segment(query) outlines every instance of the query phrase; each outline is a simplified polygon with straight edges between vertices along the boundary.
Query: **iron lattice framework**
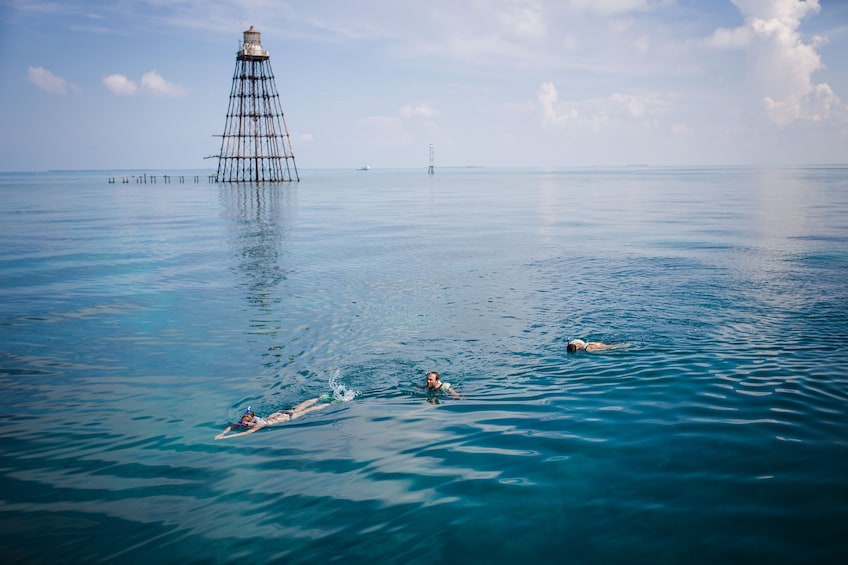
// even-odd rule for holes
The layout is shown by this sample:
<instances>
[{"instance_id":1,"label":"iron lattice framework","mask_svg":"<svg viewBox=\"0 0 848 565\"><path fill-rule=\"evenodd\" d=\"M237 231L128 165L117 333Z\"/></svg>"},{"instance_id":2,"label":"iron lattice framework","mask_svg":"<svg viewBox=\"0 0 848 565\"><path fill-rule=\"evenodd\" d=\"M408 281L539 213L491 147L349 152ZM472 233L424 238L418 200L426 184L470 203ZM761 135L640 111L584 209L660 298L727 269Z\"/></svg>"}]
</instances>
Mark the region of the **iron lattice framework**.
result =
<instances>
[{"instance_id":1,"label":"iron lattice framework","mask_svg":"<svg viewBox=\"0 0 848 565\"><path fill-rule=\"evenodd\" d=\"M260 34L251 27L244 35L244 44L237 56L221 148L218 160L217 180L221 182L288 182L300 180L296 166L289 135L270 63L268 52L261 49Z\"/></svg>"}]
</instances>

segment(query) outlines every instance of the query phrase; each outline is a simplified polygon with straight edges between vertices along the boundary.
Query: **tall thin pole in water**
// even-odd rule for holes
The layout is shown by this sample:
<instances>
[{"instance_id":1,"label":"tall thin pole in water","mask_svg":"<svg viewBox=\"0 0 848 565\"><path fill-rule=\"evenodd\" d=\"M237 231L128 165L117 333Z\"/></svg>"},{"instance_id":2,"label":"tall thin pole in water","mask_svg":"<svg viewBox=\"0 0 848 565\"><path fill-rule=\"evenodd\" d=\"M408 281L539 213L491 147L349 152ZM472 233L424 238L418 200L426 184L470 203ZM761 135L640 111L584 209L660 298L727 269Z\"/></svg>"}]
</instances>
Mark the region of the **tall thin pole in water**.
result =
<instances>
[{"instance_id":1,"label":"tall thin pole in water","mask_svg":"<svg viewBox=\"0 0 848 565\"><path fill-rule=\"evenodd\" d=\"M259 32L252 27L244 33L242 49L237 52L236 62L219 159L216 180L223 182L287 182L300 181L292 149L291 141L276 88L268 52L262 49Z\"/></svg>"},{"instance_id":2,"label":"tall thin pole in water","mask_svg":"<svg viewBox=\"0 0 848 565\"><path fill-rule=\"evenodd\" d=\"M434 147L431 143L429 146L429 163L428 174L433 174L435 173L434 162Z\"/></svg>"}]
</instances>

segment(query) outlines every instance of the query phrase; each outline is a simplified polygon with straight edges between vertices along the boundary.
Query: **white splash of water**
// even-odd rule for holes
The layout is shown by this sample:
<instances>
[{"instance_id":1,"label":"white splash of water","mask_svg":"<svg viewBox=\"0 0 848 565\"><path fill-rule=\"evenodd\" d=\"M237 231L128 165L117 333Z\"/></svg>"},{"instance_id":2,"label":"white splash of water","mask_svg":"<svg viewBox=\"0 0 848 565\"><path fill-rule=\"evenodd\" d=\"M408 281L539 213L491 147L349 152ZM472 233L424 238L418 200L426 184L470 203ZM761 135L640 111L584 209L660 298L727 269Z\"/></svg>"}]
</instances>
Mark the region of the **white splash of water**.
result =
<instances>
[{"instance_id":1,"label":"white splash of water","mask_svg":"<svg viewBox=\"0 0 848 565\"><path fill-rule=\"evenodd\" d=\"M329 385L333 392L333 399L347 402L354 400L358 393L358 392L352 389L348 389L344 384L339 382L339 380L341 373L340 369L335 369L329 379Z\"/></svg>"}]
</instances>

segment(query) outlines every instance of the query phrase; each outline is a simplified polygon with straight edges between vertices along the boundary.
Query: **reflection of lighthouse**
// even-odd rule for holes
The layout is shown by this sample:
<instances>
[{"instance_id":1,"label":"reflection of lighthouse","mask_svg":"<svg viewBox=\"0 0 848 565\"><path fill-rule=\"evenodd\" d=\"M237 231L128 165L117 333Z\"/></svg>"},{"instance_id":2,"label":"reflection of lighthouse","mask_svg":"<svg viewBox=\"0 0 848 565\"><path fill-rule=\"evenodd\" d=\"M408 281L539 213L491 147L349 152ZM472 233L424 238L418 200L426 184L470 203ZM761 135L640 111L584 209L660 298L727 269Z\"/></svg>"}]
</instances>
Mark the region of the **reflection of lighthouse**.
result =
<instances>
[{"instance_id":1,"label":"reflection of lighthouse","mask_svg":"<svg viewBox=\"0 0 848 565\"><path fill-rule=\"evenodd\" d=\"M244 34L243 45L237 56L218 165L217 180L224 182L279 182L300 181L284 116L277 91L268 53L261 48L260 33L251 26Z\"/></svg>"},{"instance_id":2,"label":"reflection of lighthouse","mask_svg":"<svg viewBox=\"0 0 848 565\"><path fill-rule=\"evenodd\" d=\"M297 209L297 191L294 187L268 183L241 183L220 186L219 195L224 215L230 222L230 229L226 240L232 250L233 272L239 276L235 286L246 301L247 307L244 311L249 318L251 340L264 344L267 352L262 356L267 367L276 364L288 362L288 355L281 356L280 339L288 346L293 345L287 338L281 338L287 328L285 306L287 279L292 269L286 262L287 251L286 246L288 232Z\"/></svg>"}]
</instances>

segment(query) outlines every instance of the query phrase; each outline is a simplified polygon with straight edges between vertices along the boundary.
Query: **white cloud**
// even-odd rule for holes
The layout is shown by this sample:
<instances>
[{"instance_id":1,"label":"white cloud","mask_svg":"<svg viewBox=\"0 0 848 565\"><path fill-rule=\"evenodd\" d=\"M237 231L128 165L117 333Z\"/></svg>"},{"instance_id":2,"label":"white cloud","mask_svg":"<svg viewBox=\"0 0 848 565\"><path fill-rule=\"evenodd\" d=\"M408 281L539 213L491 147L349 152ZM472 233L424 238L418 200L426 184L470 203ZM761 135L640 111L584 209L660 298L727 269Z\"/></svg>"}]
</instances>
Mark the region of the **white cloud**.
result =
<instances>
[{"instance_id":1,"label":"white cloud","mask_svg":"<svg viewBox=\"0 0 848 565\"><path fill-rule=\"evenodd\" d=\"M153 69L143 75L141 81L141 86L154 95L158 96L178 98L185 96L187 93L187 89L180 85L170 82L166 80Z\"/></svg>"},{"instance_id":2,"label":"white cloud","mask_svg":"<svg viewBox=\"0 0 848 565\"><path fill-rule=\"evenodd\" d=\"M430 104L423 103L419 104L407 104L398 109L397 115L370 116L360 119L359 123L369 132L369 138L378 142L394 147L410 145L420 136L428 132L435 132L438 128L431 119L437 116L438 112Z\"/></svg>"},{"instance_id":3,"label":"white cloud","mask_svg":"<svg viewBox=\"0 0 848 565\"><path fill-rule=\"evenodd\" d=\"M28 67L27 80L41 90L53 94L64 95L70 90L77 90L77 88L62 78L54 74L50 71L42 67Z\"/></svg>"},{"instance_id":4,"label":"white cloud","mask_svg":"<svg viewBox=\"0 0 848 565\"><path fill-rule=\"evenodd\" d=\"M637 95L616 92L604 98L595 98L576 101L560 101L556 87L551 81L540 85L537 97L542 110L543 124L553 126L568 126L593 130L599 130L624 125L639 125L652 127L665 110L667 103L661 96L655 94Z\"/></svg>"},{"instance_id":5,"label":"white cloud","mask_svg":"<svg viewBox=\"0 0 848 565\"><path fill-rule=\"evenodd\" d=\"M425 118L434 117L437 113L432 107L427 104L419 104L417 105L407 104L400 109L400 116L404 118L415 117L423 117Z\"/></svg>"},{"instance_id":6,"label":"white cloud","mask_svg":"<svg viewBox=\"0 0 848 565\"><path fill-rule=\"evenodd\" d=\"M827 83L814 84L813 74L824 67L816 48L827 40L819 36L814 37L812 43L805 43L799 31L802 19L820 10L818 0L731 0L745 17L744 25L731 29L718 28L706 42L707 46L724 49L746 49L750 58L755 94L761 100L766 114L773 123L783 126L798 120L820 122L832 117L844 117L844 106Z\"/></svg>"},{"instance_id":7,"label":"white cloud","mask_svg":"<svg viewBox=\"0 0 848 565\"><path fill-rule=\"evenodd\" d=\"M715 30L712 35L706 41L706 46L720 49L740 49L748 46L751 42L753 38L753 33L749 27L738 27L733 29L719 28Z\"/></svg>"},{"instance_id":8,"label":"white cloud","mask_svg":"<svg viewBox=\"0 0 848 565\"><path fill-rule=\"evenodd\" d=\"M669 0L567 0L567 5L576 10L593 13L604 16L616 15L641 11L649 11L654 9L663 4L670 4Z\"/></svg>"},{"instance_id":9,"label":"white cloud","mask_svg":"<svg viewBox=\"0 0 848 565\"><path fill-rule=\"evenodd\" d=\"M797 28L801 20L810 13L816 13L821 9L817 0L731 0L741 13L747 17L770 19L775 19Z\"/></svg>"},{"instance_id":10,"label":"white cloud","mask_svg":"<svg viewBox=\"0 0 848 565\"><path fill-rule=\"evenodd\" d=\"M671 130L672 133L677 136L682 136L690 134L692 130L688 125L681 123L676 123L672 125Z\"/></svg>"},{"instance_id":11,"label":"white cloud","mask_svg":"<svg viewBox=\"0 0 848 565\"><path fill-rule=\"evenodd\" d=\"M362 123L387 125L385 124L391 124L394 126L399 126L413 118L434 118L438 113L433 107L425 103L419 104L407 104L399 108L398 112L396 116L372 116L361 119Z\"/></svg>"},{"instance_id":12,"label":"white cloud","mask_svg":"<svg viewBox=\"0 0 848 565\"><path fill-rule=\"evenodd\" d=\"M547 27L544 14L540 3L536 0L502 0L497 3L490 0L476 0L475 5L487 12L493 12L499 28L506 34L514 37L532 40L543 39L547 34Z\"/></svg>"},{"instance_id":13,"label":"white cloud","mask_svg":"<svg viewBox=\"0 0 848 565\"><path fill-rule=\"evenodd\" d=\"M139 84L125 76L120 74L114 74L104 77L102 82L113 94L121 96L131 96L145 92L157 96L178 98L184 96L188 93L186 88L166 80L154 70L148 72L143 75Z\"/></svg>"},{"instance_id":14,"label":"white cloud","mask_svg":"<svg viewBox=\"0 0 848 565\"><path fill-rule=\"evenodd\" d=\"M138 91L138 87L135 82L120 74L113 74L107 76L102 79L102 82L111 93L121 96L126 96L135 95Z\"/></svg>"},{"instance_id":15,"label":"white cloud","mask_svg":"<svg viewBox=\"0 0 848 565\"><path fill-rule=\"evenodd\" d=\"M564 108L560 107L557 90L552 82L547 82L540 85L538 99L543 111L543 122L547 124L554 125L576 120L579 114L574 107Z\"/></svg>"},{"instance_id":16,"label":"white cloud","mask_svg":"<svg viewBox=\"0 0 848 565\"><path fill-rule=\"evenodd\" d=\"M781 100L766 96L763 101L770 118L779 125L785 125L797 120L802 119L814 122L822 122L832 118L836 119L845 118L844 106L827 83L817 84L802 96L798 97L791 97Z\"/></svg>"}]
</instances>

